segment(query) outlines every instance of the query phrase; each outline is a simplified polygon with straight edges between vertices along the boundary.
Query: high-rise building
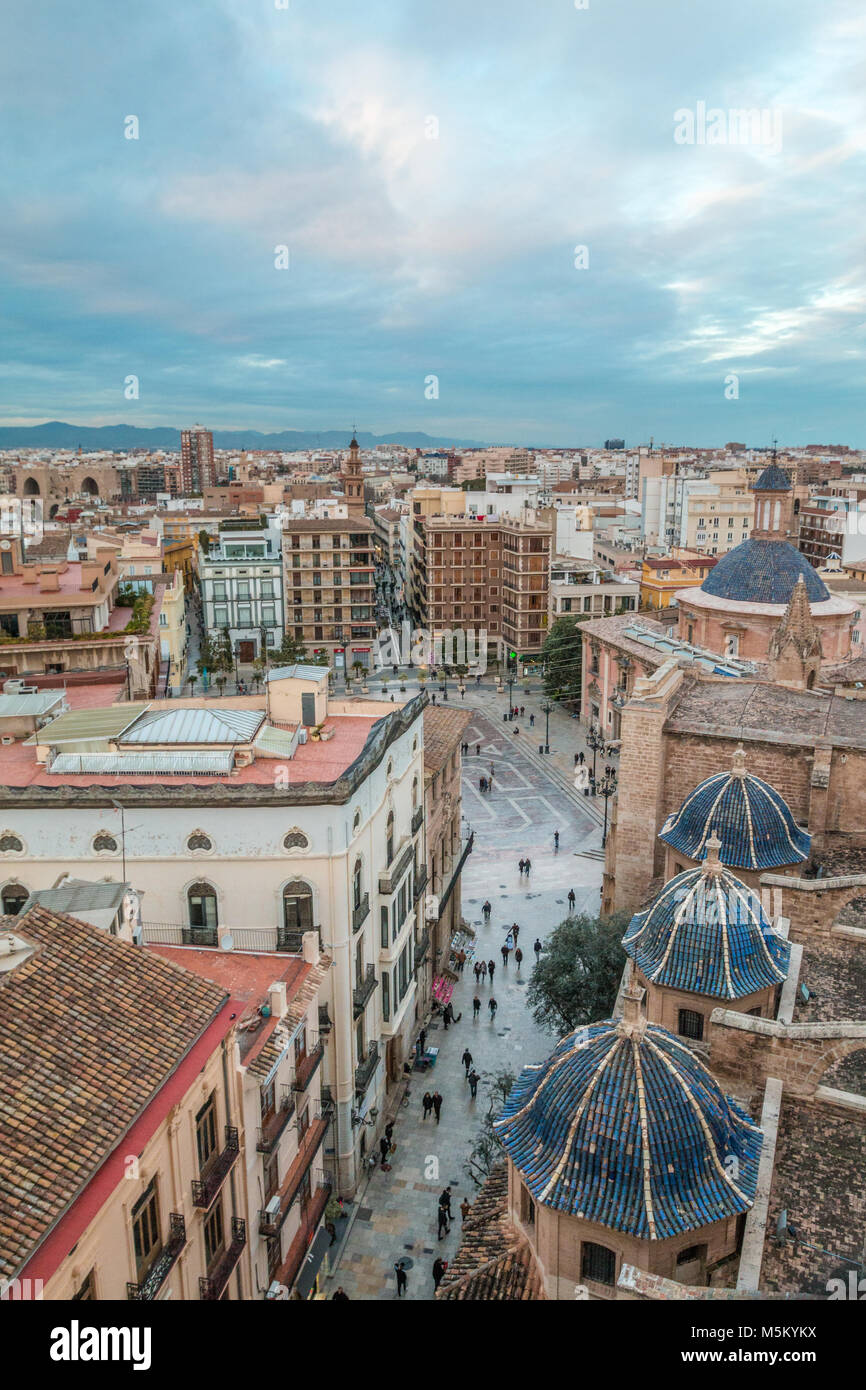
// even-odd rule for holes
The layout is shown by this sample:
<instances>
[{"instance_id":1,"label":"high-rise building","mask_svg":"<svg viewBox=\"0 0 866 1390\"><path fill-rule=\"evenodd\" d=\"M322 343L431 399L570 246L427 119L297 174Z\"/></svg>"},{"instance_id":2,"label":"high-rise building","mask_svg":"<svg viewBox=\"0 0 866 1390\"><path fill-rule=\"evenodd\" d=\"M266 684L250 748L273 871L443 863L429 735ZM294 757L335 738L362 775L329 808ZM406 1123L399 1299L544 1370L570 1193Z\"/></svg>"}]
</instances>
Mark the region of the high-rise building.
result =
<instances>
[{"instance_id":1,"label":"high-rise building","mask_svg":"<svg viewBox=\"0 0 866 1390\"><path fill-rule=\"evenodd\" d=\"M348 670L355 661L368 668L372 666L374 641L376 633L373 551L373 523L364 516L355 514L344 517L316 517L293 519L285 524L283 538L285 628L314 653L322 652L338 658L335 664Z\"/></svg>"},{"instance_id":2,"label":"high-rise building","mask_svg":"<svg viewBox=\"0 0 866 1390\"><path fill-rule=\"evenodd\" d=\"M201 494L206 487L214 487L216 480L213 446L213 433L200 425L196 425L191 429L181 431L181 469L184 493L188 495Z\"/></svg>"}]
</instances>

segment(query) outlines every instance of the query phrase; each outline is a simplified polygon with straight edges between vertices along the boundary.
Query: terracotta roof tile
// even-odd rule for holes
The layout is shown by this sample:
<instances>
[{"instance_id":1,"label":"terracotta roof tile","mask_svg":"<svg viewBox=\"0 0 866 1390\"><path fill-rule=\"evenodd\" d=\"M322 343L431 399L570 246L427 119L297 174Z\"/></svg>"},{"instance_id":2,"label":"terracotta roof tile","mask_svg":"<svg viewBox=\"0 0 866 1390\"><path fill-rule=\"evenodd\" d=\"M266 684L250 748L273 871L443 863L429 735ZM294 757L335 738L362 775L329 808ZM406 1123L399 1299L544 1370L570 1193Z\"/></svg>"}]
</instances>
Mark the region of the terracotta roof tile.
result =
<instances>
[{"instance_id":1,"label":"terracotta roof tile","mask_svg":"<svg viewBox=\"0 0 866 1390\"><path fill-rule=\"evenodd\" d=\"M424 761L425 771L433 773L437 772L442 768L453 751L462 741L463 735L472 718L472 711L454 708L450 709L439 706L427 705L423 713L424 743Z\"/></svg>"},{"instance_id":2,"label":"terracotta roof tile","mask_svg":"<svg viewBox=\"0 0 866 1390\"><path fill-rule=\"evenodd\" d=\"M439 1300L484 1301L512 1301L541 1300L546 1297L530 1245L509 1222L507 1212L507 1167L503 1164L494 1168L473 1203L472 1213L463 1224L459 1249L436 1296Z\"/></svg>"}]
</instances>

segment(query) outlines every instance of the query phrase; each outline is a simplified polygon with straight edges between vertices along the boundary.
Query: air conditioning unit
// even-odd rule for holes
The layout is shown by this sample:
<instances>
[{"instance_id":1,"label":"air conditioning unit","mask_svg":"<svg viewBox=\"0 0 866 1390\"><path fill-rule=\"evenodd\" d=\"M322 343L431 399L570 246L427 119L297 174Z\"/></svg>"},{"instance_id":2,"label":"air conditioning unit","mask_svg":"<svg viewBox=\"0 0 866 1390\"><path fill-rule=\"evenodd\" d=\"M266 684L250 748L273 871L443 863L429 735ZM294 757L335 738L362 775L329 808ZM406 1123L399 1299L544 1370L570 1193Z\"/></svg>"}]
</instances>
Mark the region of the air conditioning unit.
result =
<instances>
[{"instance_id":1,"label":"air conditioning unit","mask_svg":"<svg viewBox=\"0 0 866 1390\"><path fill-rule=\"evenodd\" d=\"M278 1214L280 1209L280 1200L279 1195L276 1195L270 1199L265 1208L266 1215L270 1216L274 1216Z\"/></svg>"},{"instance_id":2,"label":"air conditioning unit","mask_svg":"<svg viewBox=\"0 0 866 1390\"><path fill-rule=\"evenodd\" d=\"M7 746L13 744L15 740L13 736L9 735L5 735L0 738L0 742L3 746Z\"/></svg>"},{"instance_id":3,"label":"air conditioning unit","mask_svg":"<svg viewBox=\"0 0 866 1390\"><path fill-rule=\"evenodd\" d=\"M308 730L303 726L298 729L298 744L306 744L308 740Z\"/></svg>"}]
</instances>

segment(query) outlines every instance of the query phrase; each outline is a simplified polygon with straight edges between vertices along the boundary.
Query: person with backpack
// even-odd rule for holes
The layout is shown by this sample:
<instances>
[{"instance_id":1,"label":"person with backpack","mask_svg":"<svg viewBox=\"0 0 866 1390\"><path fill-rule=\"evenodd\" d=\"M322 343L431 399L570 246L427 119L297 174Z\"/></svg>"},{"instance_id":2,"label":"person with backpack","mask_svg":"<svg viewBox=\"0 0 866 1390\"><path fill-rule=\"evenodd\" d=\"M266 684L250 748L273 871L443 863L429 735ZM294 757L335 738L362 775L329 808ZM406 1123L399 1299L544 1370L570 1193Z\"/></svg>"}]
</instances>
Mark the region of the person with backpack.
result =
<instances>
[{"instance_id":1,"label":"person with backpack","mask_svg":"<svg viewBox=\"0 0 866 1390\"><path fill-rule=\"evenodd\" d=\"M515 949L515 961L519 973L522 962L523 956L521 949L519 947Z\"/></svg>"},{"instance_id":2,"label":"person with backpack","mask_svg":"<svg viewBox=\"0 0 866 1390\"><path fill-rule=\"evenodd\" d=\"M488 1002L491 1023L494 1021L496 1012L498 1008L498 1004L495 998L491 996Z\"/></svg>"}]
</instances>

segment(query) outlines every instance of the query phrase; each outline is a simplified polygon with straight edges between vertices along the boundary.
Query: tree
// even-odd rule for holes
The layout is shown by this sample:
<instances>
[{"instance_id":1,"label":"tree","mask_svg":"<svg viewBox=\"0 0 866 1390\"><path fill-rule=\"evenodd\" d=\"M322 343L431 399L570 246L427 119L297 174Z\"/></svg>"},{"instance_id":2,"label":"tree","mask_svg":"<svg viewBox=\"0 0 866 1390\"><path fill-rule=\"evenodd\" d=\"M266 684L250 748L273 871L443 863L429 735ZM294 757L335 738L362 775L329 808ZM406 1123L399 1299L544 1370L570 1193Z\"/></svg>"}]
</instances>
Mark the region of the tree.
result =
<instances>
[{"instance_id":1,"label":"tree","mask_svg":"<svg viewBox=\"0 0 866 1390\"><path fill-rule=\"evenodd\" d=\"M199 546L206 556L209 554L211 543L211 538L208 532L204 528L198 533Z\"/></svg>"},{"instance_id":2,"label":"tree","mask_svg":"<svg viewBox=\"0 0 866 1390\"><path fill-rule=\"evenodd\" d=\"M295 638L287 629L283 634L280 647L276 654L276 658L280 665L291 665L307 660L307 652L302 640Z\"/></svg>"},{"instance_id":3,"label":"tree","mask_svg":"<svg viewBox=\"0 0 866 1390\"><path fill-rule=\"evenodd\" d=\"M234 653L229 626L225 626L220 633L216 645L216 670L231 673L234 668Z\"/></svg>"},{"instance_id":4,"label":"tree","mask_svg":"<svg viewBox=\"0 0 866 1390\"><path fill-rule=\"evenodd\" d=\"M217 653L213 642L209 633L203 632L200 646L200 653L196 663L199 675L203 675L205 671L212 675L217 668Z\"/></svg>"},{"instance_id":5,"label":"tree","mask_svg":"<svg viewBox=\"0 0 866 1390\"><path fill-rule=\"evenodd\" d=\"M492 1170L503 1159L505 1151L500 1139L493 1127L494 1120L498 1118L516 1080L515 1074L508 1068L502 1068L490 1077L485 1073L482 1078L482 1084L489 1085L490 1091L487 1110L468 1157L464 1162L464 1170L477 1186L482 1186Z\"/></svg>"},{"instance_id":6,"label":"tree","mask_svg":"<svg viewBox=\"0 0 866 1390\"><path fill-rule=\"evenodd\" d=\"M527 991L527 1001L536 1023L551 1030L559 1037L579 1026L610 1017L614 1005L626 958L621 942L630 919L628 914L619 913L606 917L595 917L583 914L566 918L553 932L543 954L534 968Z\"/></svg>"},{"instance_id":7,"label":"tree","mask_svg":"<svg viewBox=\"0 0 866 1390\"><path fill-rule=\"evenodd\" d=\"M579 625L589 615L566 615L555 620L546 638L542 653L544 664L544 691L549 698L564 700L579 701L581 697L582 659L582 638Z\"/></svg>"}]
</instances>

